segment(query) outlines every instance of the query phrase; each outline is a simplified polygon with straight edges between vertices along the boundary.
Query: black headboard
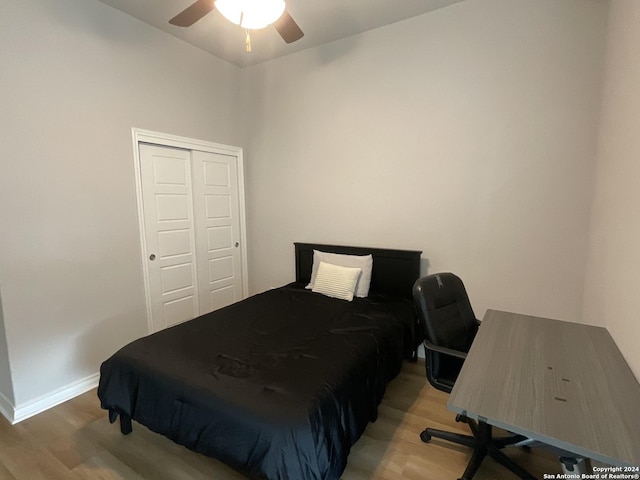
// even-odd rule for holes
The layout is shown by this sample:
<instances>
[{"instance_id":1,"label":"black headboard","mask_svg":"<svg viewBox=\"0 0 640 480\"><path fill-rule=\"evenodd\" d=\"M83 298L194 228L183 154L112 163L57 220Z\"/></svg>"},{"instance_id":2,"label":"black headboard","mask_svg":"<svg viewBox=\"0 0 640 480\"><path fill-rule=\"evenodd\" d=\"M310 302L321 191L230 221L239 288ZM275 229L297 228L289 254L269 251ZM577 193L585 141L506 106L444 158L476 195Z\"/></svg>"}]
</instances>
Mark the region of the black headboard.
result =
<instances>
[{"instance_id":1,"label":"black headboard","mask_svg":"<svg viewBox=\"0 0 640 480\"><path fill-rule=\"evenodd\" d=\"M370 293L395 295L411 299L413 285L420 275L420 263L421 251L374 248L302 243L295 242L296 282L309 284L313 263L313 249L325 252L354 255L364 255L373 254L373 266Z\"/></svg>"}]
</instances>

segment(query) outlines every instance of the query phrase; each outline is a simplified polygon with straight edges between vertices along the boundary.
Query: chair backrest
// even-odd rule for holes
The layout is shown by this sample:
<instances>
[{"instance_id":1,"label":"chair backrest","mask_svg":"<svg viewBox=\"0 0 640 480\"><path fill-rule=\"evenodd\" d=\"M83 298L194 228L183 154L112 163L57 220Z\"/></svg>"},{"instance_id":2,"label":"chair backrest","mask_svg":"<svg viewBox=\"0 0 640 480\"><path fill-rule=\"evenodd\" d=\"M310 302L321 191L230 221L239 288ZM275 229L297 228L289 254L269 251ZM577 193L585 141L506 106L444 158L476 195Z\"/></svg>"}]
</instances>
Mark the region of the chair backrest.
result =
<instances>
[{"instance_id":1,"label":"chair backrest","mask_svg":"<svg viewBox=\"0 0 640 480\"><path fill-rule=\"evenodd\" d=\"M413 296L418 316L424 331L425 336L432 344L466 353L469 349L477 332L478 324L463 283L460 278L451 273L436 273L419 278L415 283L413 289ZM438 389L450 392L464 361L441 353L426 351L426 361L427 377L430 383Z\"/></svg>"}]
</instances>

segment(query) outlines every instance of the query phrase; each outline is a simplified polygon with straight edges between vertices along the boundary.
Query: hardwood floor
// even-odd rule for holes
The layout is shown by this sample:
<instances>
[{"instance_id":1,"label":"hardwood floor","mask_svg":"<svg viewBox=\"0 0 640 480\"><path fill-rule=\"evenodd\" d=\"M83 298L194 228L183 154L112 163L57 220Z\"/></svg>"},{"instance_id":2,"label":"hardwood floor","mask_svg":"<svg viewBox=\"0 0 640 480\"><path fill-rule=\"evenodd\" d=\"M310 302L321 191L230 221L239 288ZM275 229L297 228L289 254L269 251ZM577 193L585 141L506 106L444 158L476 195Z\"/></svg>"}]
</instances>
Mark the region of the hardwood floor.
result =
<instances>
[{"instance_id":1,"label":"hardwood floor","mask_svg":"<svg viewBox=\"0 0 640 480\"><path fill-rule=\"evenodd\" d=\"M100 409L95 390L90 392L13 426L0 416L0 480L7 480L205 480L228 480L245 478L216 460L192 452L134 422L132 435L121 436L118 424L109 424L106 412ZM424 374L424 364L406 363L401 373L389 386L379 410L379 420L370 424L350 453L348 466L343 476L344 480L378 479L383 480L412 479L449 480L458 479L471 455L467 448L435 440L428 444L420 441L419 434L426 426L468 432L466 425L456 424L452 413L446 410L447 394L437 391L427 384ZM561 473L557 459L549 452L535 448L530 451L512 448L508 454L541 480L544 473ZM476 476L475 480L509 480L517 477L487 458Z\"/></svg>"}]
</instances>

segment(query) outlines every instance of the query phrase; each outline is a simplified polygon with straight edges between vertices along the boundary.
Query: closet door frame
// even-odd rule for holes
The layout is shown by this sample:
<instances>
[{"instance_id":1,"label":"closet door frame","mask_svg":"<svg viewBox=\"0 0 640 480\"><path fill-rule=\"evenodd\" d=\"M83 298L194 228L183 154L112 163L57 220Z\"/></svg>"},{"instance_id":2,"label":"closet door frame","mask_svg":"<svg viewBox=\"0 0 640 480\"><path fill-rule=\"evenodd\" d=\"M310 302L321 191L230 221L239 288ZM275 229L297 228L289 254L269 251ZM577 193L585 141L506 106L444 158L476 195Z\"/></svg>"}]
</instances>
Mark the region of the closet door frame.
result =
<instances>
[{"instance_id":1,"label":"closet door frame","mask_svg":"<svg viewBox=\"0 0 640 480\"><path fill-rule=\"evenodd\" d=\"M248 293L247 243L246 238L246 219L244 185L244 175L243 152L242 148L201 140L142 129L133 127L132 132L132 140L135 178L136 182L136 194L140 244L141 252L140 263L144 278L147 326L148 333L152 333L154 329L152 319L152 305L147 267L146 263L148 257L143 206L141 165L139 150L139 143L148 143L161 146L231 155L237 157L238 177L238 194L240 233L240 243L242 286L242 297L246 298Z\"/></svg>"}]
</instances>

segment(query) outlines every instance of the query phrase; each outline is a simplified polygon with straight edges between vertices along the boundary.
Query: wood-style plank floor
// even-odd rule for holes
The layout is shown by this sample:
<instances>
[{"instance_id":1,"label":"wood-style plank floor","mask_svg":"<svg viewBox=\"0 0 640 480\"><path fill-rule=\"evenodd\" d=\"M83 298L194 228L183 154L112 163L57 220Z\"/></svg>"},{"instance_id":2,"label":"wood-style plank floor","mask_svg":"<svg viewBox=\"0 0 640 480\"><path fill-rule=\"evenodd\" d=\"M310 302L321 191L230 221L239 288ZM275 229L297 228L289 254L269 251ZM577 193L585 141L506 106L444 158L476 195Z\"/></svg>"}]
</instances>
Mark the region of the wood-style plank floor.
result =
<instances>
[{"instance_id":1,"label":"wood-style plank floor","mask_svg":"<svg viewBox=\"0 0 640 480\"><path fill-rule=\"evenodd\" d=\"M13 426L0 416L0 480L7 480L198 480L211 479L222 480L243 479L241 475L215 460L190 451L134 422L132 435L120 435L118 424L109 424L106 412L100 409L95 389L54 408ZM406 363L401 373L389 386L379 410L379 420L370 424L352 450L343 480L379 479L384 480L412 479L455 480L461 475L470 457L470 452L467 448L434 439L429 445L420 441L419 433L427 426L468 433L466 425L456 423L454 414L446 410L447 395L432 388L426 382L423 362L416 364ZM535 448L529 451L513 448L508 453L539 479L546 473L561 473L561 468L555 456L544 450ZM491 459L486 458L475 480L509 480L517 478Z\"/></svg>"}]
</instances>

